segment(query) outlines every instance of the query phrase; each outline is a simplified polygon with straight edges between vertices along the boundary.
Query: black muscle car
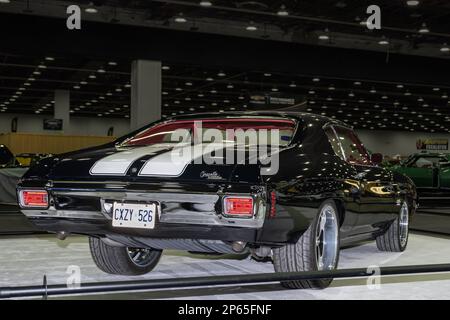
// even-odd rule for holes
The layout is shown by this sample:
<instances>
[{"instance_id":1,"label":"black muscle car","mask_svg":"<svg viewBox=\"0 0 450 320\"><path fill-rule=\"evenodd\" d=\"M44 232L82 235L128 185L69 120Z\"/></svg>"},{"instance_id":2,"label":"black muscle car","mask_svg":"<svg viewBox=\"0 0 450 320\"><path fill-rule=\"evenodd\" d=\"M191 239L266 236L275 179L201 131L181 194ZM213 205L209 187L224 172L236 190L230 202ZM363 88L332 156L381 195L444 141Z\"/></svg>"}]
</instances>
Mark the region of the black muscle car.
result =
<instances>
[{"instance_id":1,"label":"black muscle car","mask_svg":"<svg viewBox=\"0 0 450 320\"><path fill-rule=\"evenodd\" d=\"M106 145L44 159L28 171L18 185L18 197L22 211L37 227L64 237L70 234L89 235L92 258L100 269L111 274L135 275L147 273L155 267L164 249L177 249L209 254L250 252L255 259L272 259L276 272L330 270L338 266L340 246L362 240L375 239L381 251L404 251L407 245L409 221L416 208L416 188L409 178L386 170L373 163L380 160L376 154L371 157L350 127L341 122L317 115L295 112L243 112L245 113L187 115L156 122ZM330 284L331 279L310 281L291 281L282 284L290 288L324 288ZM269 151L260 158L262 148ZM263 137L269 131L277 134ZM219 144L216 136L224 137Z\"/></svg>"}]
</instances>

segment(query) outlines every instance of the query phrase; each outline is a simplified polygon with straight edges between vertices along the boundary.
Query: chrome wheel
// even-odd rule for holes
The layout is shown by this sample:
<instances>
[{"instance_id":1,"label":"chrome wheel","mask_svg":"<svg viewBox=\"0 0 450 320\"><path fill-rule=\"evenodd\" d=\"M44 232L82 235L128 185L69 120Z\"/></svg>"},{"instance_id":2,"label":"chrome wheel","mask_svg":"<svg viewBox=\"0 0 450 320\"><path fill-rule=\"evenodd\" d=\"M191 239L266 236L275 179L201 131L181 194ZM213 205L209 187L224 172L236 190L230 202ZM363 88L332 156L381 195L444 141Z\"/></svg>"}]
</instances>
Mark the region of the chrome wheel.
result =
<instances>
[{"instance_id":1,"label":"chrome wheel","mask_svg":"<svg viewBox=\"0 0 450 320\"><path fill-rule=\"evenodd\" d=\"M141 267L145 267L149 265L153 262L152 250L150 249L131 248L127 248L127 252L132 262L137 266Z\"/></svg>"},{"instance_id":2,"label":"chrome wheel","mask_svg":"<svg viewBox=\"0 0 450 320\"><path fill-rule=\"evenodd\" d=\"M315 250L317 269L320 270L333 270L336 266L338 255L338 237L339 229L336 212L332 206L327 204L322 208L317 221L315 244Z\"/></svg>"},{"instance_id":3,"label":"chrome wheel","mask_svg":"<svg viewBox=\"0 0 450 320\"><path fill-rule=\"evenodd\" d=\"M405 247L407 243L408 239L409 229L409 211L408 206L406 202L404 202L400 210L399 223L399 229L400 243L401 247Z\"/></svg>"}]
</instances>

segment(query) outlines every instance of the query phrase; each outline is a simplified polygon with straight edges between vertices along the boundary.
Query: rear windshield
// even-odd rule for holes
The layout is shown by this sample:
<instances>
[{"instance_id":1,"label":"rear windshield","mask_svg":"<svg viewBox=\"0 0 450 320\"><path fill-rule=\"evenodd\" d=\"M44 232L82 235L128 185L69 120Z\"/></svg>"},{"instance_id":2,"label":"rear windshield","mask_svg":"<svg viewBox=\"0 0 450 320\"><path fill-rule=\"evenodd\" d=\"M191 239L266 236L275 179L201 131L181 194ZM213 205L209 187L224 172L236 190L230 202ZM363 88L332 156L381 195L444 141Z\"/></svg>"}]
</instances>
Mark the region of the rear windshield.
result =
<instances>
[{"instance_id":1,"label":"rear windshield","mask_svg":"<svg viewBox=\"0 0 450 320\"><path fill-rule=\"evenodd\" d=\"M178 143L182 142L191 143L232 143L243 144L247 146L270 145L276 144L281 147L286 146L291 142L296 126L296 121L285 119L247 119L240 118L238 119L225 119L187 120L169 122L151 127L126 140L122 145L125 146L145 146L162 143Z\"/></svg>"}]
</instances>

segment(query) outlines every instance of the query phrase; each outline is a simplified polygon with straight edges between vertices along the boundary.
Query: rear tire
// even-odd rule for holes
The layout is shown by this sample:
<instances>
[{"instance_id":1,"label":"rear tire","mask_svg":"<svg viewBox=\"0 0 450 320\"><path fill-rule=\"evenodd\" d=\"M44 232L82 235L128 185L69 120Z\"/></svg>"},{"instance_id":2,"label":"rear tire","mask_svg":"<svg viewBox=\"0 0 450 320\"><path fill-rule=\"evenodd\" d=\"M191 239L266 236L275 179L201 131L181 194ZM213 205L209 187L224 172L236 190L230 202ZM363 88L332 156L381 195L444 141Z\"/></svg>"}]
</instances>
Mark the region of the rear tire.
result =
<instances>
[{"instance_id":1,"label":"rear tire","mask_svg":"<svg viewBox=\"0 0 450 320\"><path fill-rule=\"evenodd\" d=\"M103 271L110 274L136 276L145 274L153 270L159 261L163 251L151 249L141 249L125 247L117 247L108 245L98 238L90 237L89 240L91 255L98 268Z\"/></svg>"},{"instance_id":2,"label":"rear tire","mask_svg":"<svg viewBox=\"0 0 450 320\"><path fill-rule=\"evenodd\" d=\"M403 202L398 216L391 224L384 234L380 235L376 239L377 248L381 251L392 252L401 252L405 251L408 242L409 232L409 208L407 203Z\"/></svg>"},{"instance_id":3,"label":"rear tire","mask_svg":"<svg viewBox=\"0 0 450 320\"><path fill-rule=\"evenodd\" d=\"M317 215L306 232L300 238L295 244L288 244L282 247L273 250L273 257L274 267L276 272L293 272L327 270L332 270L336 268L338 264L340 247L338 212L334 201L326 200L320 207ZM333 279L321 279L319 280L311 280L289 281L280 283L285 287L292 289L323 289L329 286Z\"/></svg>"}]
</instances>

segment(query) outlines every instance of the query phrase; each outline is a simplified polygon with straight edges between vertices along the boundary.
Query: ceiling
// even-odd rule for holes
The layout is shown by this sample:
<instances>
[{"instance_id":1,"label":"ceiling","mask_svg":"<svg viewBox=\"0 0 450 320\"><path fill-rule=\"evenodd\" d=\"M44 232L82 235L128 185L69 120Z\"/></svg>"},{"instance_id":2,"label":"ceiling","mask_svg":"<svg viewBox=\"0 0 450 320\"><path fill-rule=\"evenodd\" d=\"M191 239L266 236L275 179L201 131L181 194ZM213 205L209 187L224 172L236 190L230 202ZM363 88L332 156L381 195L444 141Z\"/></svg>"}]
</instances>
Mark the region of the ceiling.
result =
<instances>
[{"instance_id":1,"label":"ceiling","mask_svg":"<svg viewBox=\"0 0 450 320\"><path fill-rule=\"evenodd\" d=\"M450 43L450 3L446 0L318 0L311 1L301 0L271 0L243 1L215 0L204 1L198 0L101 0L92 1L34 0L0 0L0 11L65 18L67 6L75 4L79 5L83 11L82 19L109 23L134 25L230 35L350 48L449 58L450 54L446 49ZM368 5L377 4L381 10L381 30L369 30L365 22L368 16L366 12Z\"/></svg>"},{"instance_id":2,"label":"ceiling","mask_svg":"<svg viewBox=\"0 0 450 320\"><path fill-rule=\"evenodd\" d=\"M66 17L65 9L68 4L78 3L83 8L83 18L107 23L130 24L190 31L238 35L238 36L371 50L437 57L448 63L450 54L445 48L450 41L450 5L449 1L421 0L417 6L409 6L406 1L375 1L382 9L382 30L370 31L363 25L365 10L373 1L326 0L306 1L229 1L211 0L212 6L204 7L197 1L126 1L116 0L92 1L24 0L0 0L0 11L57 17ZM260 94L283 97L295 97L300 104L299 109L340 119L358 128L373 129L442 132L450 132L450 87L416 82L391 82L387 76L385 81L379 81L341 77L325 77L318 75L286 74L261 70L206 67L200 63L193 65L179 64L168 61L163 61L163 117L185 113L261 109L251 103L251 95ZM0 113L42 114L53 116L54 90L71 90L71 111L74 116L113 118L129 117L131 60L120 58L88 56L82 58L69 53L49 56L3 52L0 44ZM280 7L286 9L288 16L279 16ZM426 23L427 33L417 32ZM247 31L249 25L256 27L254 31ZM381 39L386 40L389 44L380 44ZM319 40L325 34L329 39Z\"/></svg>"},{"instance_id":3,"label":"ceiling","mask_svg":"<svg viewBox=\"0 0 450 320\"><path fill-rule=\"evenodd\" d=\"M238 110L254 110L266 107L251 104L252 95L266 94L276 97L296 98L301 110L322 114L342 120L358 128L442 132L450 132L450 87L434 86L412 83L395 83L388 81L372 81L353 79L316 77L308 75L290 75L251 70L213 69L200 66L192 66L163 63L163 116L168 116L186 113L203 112L222 112ZM71 90L71 111L74 116L106 117L129 118L131 61L106 59L98 60L89 58L79 59L71 57L43 57L23 56L0 53L0 112L53 115L54 89Z\"/></svg>"}]
</instances>

